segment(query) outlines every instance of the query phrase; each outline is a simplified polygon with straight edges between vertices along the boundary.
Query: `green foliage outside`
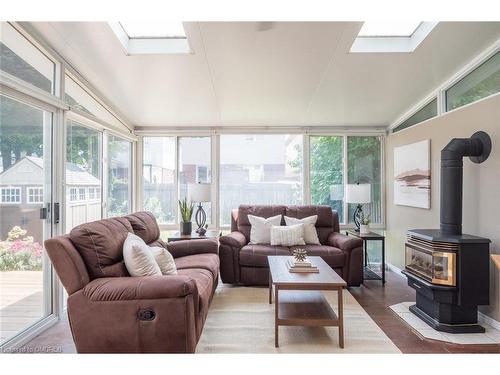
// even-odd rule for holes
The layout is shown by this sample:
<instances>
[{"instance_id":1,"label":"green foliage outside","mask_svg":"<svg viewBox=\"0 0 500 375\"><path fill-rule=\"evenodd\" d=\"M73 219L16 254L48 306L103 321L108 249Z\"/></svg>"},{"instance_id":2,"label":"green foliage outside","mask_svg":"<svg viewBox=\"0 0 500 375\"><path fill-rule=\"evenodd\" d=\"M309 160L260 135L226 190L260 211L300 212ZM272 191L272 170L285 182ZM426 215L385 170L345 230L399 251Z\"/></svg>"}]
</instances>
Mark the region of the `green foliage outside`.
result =
<instances>
[{"instance_id":1,"label":"green foliage outside","mask_svg":"<svg viewBox=\"0 0 500 375\"><path fill-rule=\"evenodd\" d=\"M153 214L160 223L168 222L169 221L173 219L169 217L164 213L161 202L157 197L148 197L144 203L144 210L152 212Z\"/></svg>"},{"instance_id":2,"label":"green foliage outside","mask_svg":"<svg viewBox=\"0 0 500 375\"><path fill-rule=\"evenodd\" d=\"M343 186L344 182L343 169L343 156L344 138L340 136L310 136L310 163L311 203L316 204L328 205L338 212L341 222L343 218ZM371 136L352 136L347 138L348 156L348 183L354 183L359 182L372 184L372 201L380 200L381 157L380 148L380 138ZM298 147L296 159L290 162L290 166L297 167L302 163L302 150ZM349 211L354 210L354 205L349 205Z\"/></svg>"},{"instance_id":3,"label":"green foliage outside","mask_svg":"<svg viewBox=\"0 0 500 375\"><path fill-rule=\"evenodd\" d=\"M458 83L447 91L447 110L451 110L476 101L499 92L500 92L500 52L497 53Z\"/></svg>"}]
</instances>

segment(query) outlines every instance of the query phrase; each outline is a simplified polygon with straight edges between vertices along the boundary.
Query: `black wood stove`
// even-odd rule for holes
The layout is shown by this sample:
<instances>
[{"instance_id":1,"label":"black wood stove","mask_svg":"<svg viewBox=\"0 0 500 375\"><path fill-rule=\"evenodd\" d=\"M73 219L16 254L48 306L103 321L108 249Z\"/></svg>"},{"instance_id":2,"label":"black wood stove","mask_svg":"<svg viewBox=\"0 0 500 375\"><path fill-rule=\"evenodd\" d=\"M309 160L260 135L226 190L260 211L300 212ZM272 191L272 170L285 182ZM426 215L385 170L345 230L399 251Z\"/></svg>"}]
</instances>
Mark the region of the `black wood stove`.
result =
<instances>
[{"instance_id":1,"label":"black wood stove","mask_svg":"<svg viewBox=\"0 0 500 375\"><path fill-rule=\"evenodd\" d=\"M408 285L416 290L416 304L410 307L410 311L419 317L436 330L452 333L473 333L484 332L484 328L477 323L477 306L489 304L489 239L466 234L462 234L462 213L463 157L468 156L474 163L481 163L487 159L491 150L491 139L485 132L477 132L470 138L461 139L455 138L441 151L441 186L440 209L440 229L419 229L408 231L405 247L405 269L403 273L408 277Z\"/></svg>"}]
</instances>

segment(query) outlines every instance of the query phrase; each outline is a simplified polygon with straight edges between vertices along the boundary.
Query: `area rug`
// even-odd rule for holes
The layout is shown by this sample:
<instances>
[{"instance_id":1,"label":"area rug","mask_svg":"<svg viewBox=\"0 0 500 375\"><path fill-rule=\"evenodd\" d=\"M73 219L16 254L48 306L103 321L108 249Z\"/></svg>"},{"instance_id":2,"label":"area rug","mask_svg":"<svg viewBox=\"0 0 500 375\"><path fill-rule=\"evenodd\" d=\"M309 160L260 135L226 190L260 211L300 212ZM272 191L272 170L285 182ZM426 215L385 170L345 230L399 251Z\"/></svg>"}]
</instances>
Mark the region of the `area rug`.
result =
<instances>
[{"instance_id":1,"label":"area rug","mask_svg":"<svg viewBox=\"0 0 500 375\"><path fill-rule=\"evenodd\" d=\"M203 332L197 347L196 353L401 353L398 349L369 316L346 289L343 294L344 302L344 333L345 346L342 350L338 344L338 327L279 327L279 348L274 347L274 305L268 303L268 288L236 287L221 285L217 290L210 308ZM323 292L336 312L337 294L333 292Z\"/></svg>"}]
</instances>

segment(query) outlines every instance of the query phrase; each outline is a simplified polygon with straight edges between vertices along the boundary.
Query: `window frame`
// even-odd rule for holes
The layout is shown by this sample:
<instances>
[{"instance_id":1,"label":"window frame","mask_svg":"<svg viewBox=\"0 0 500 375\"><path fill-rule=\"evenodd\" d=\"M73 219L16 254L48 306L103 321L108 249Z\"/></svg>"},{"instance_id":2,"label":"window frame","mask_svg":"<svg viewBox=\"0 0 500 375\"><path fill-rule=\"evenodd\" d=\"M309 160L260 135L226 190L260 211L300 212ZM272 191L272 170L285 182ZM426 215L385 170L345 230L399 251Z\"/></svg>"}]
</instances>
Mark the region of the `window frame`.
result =
<instances>
[{"instance_id":1,"label":"window frame","mask_svg":"<svg viewBox=\"0 0 500 375\"><path fill-rule=\"evenodd\" d=\"M500 92L484 97L480 99L456 108L447 111L446 106L446 91L478 68L496 54L500 52L500 40L497 40L473 58L448 79L440 84L439 86L428 93L420 100L408 110L405 112L387 127L387 131L390 133L402 123L412 116L435 98L437 98L437 116L430 118L433 119L438 118L445 114L458 110L490 98L500 95ZM398 133L405 130L424 123L426 121L422 121L407 128L398 131Z\"/></svg>"},{"instance_id":2,"label":"window frame","mask_svg":"<svg viewBox=\"0 0 500 375\"><path fill-rule=\"evenodd\" d=\"M230 229L230 224L226 225L220 225L220 194L221 178L220 169L221 163L220 152L221 148L220 135L237 135L248 136L247 140L258 140L259 136L274 135L298 135L302 136L302 165L300 182L301 186L302 200L302 206L310 203L310 196L306 196L306 189L304 186L307 182L309 185L309 175L306 179L304 166L306 157L304 148L305 142L304 140L308 134L308 132L304 130L298 131L295 128L292 132L285 129L282 130L278 128L272 129L267 128L266 130L255 130L249 129L251 130L242 129L238 131L231 129L217 131L217 174L215 177L217 180L217 201L213 204L217 205L216 209L217 213L217 223L216 227L225 230Z\"/></svg>"},{"instance_id":3,"label":"window frame","mask_svg":"<svg viewBox=\"0 0 500 375\"><path fill-rule=\"evenodd\" d=\"M391 133L396 133L411 128L420 124L424 122L435 118L440 115L439 110L440 105L440 101L438 96L433 96L428 98L423 102L417 108L413 110L393 127L392 126ZM427 119L413 124L404 128L397 130L401 125L422 110L428 105L432 103L436 99L436 115L431 117Z\"/></svg>"},{"instance_id":4,"label":"window frame","mask_svg":"<svg viewBox=\"0 0 500 375\"><path fill-rule=\"evenodd\" d=\"M0 188L0 204L5 205L21 205L23 204L22 193L22 187L18 186L4 186ZM16 201L12 201L12 200L8 201L4 201L4 192L6 191L9 190L9 192L8 196L9 196L11 200L13 196L18 196L20 200ZM18 194L12 195L13 190L18 192Z\"/></svg>"},{"instance_id":5,"label":"window frame","mask_svg":"<svg viewBox=\"0 0 500 375\"><path fill-rule=\"evenodd\" d=\"M23 86L30 92L40 95L46 98L55 97L61 99L60 83L61 84L60 74L62 67L62 61L55 56L55 54L40 43L21 27L15 22L3 21L7 24L37 50L45 57L54 64L53 73L50 92L42 89L29 82L15 76L0 69L0 74L2 77L2 81L5 78L15 84Z\"/></svg>"},{"instance_id":6,"label":"window frame","mask_svg":"<svg viewBox=\"0 0 500 375\"><path fill-rule=\"evenodd\" d=\"M469 105L490 97L500 94L500 91L486 96L479 99L460 106L454 108L448 109L448 102L449 100L448 95L448 91L454 87L472 74L479 69L491 59L500 53L500 47L489 54L476 64L468 69L456 79L451 83L446 86L442 91L443 111L445 113L450 112L455 110Z\"/></svg>"},{"instance_id":7,"label":"window frame","mask_svg":"<svg viewBox=\"0 0 500 375\"><path fill-rule=\"evenodd\" d=\"M142 178L143 156L143 137L199 137L206 136L211 137L211 166L212 174L211 178L212 192L212 213L210 229L229 230L229 225L220 226L220 209L219 205L220 201L219 191L220 181L220 135L227 134L245 134L249 135L270 134L301 134L303 138L302 183L303 205L311 204L310 189L310 160L308 156L310 150L309 145L311 136L339 136L344 137L344 159L347 159L347 136L380 136L381 170L381 202L382 210L380 223L370 225L374 229L385 229L386 222L385 191L386 187L385 174L385 151L386 133L384 129L369 130L365 129L356 129L350 128L349 131L316 127L284 128L271 128L256 128L240 129L226 128L190 130L184 131L152 131L139 129L135 132L139 135L136 163L136 169L141 171L140 176L136 181L136 201L140 210L143 206L142 197L143 182ZM172 224L159 224L160 230L178 230L179 226L177 221ZM346 223L347 217L340 225L341 230L355 228L354 223ZM348 171L347 163L344 163L343 172L346 179ZM347 203L344 202L344 212L348 211ZM176 138L176 159L178 155L177 146L178 142ZM178 170L178 158L175 163ZM177 185L178 192L178 180Z\"/></svg>"},{"instance_id":8,"label":"window frame","mask_svg":"<svg viewBox=\"0 0 500 375\"><path fill-rule=\"evenodd\" d=\"M54 63L55 69L51 92L50 93L6 72L0 71L0 83L2 95L50 113L53 126L51 136L46 142L50 142L52 154L52 173L50 191L43 191L44 198L54 203L59 203L64 207L70 197L66 195L65 173L66 167L63 158L55 158L55 155L66 155L66 119L71 119L81 124L128 139L132 142L132 161L136 155L138 137L133 134L133 129L125 118L111 106L107 102L103 95L83 77L59 54L45 41L29 22L8 22L16 31L45 56ZM64 304L63 287L52 268L44 251L44 259L49 268L47 276L44 280L44 287L51 291L46 297L43 303L50 313L45 317L25 329L19 332L0 345L1 349L21 346L43 330L56 323L59 317L64 314ZM101 120L71 110L64 100L65 72L69 73L86 87L86 91L112 115L124 125L119 128L115 128ZM63 209L58 224L49 219L44 227L46 238L64 234L66 218ZM135 170L136 164L131 162L131 188L133 192L137 183ZM136 194L131 194L131 210L137 210ZM23 200L25 185L21 189L20 203L14 204L26 204ZM102 195L103 189L99 189L96 193L105 200L106 197ZM104 169L104 159L102 163Z\"/></svg>"},{"instance_id":9,"label":"window frame","mask_svg":"<svg viewBox=\"0 0 500 375\"><path fill-rule=\"evenodd\" d=\"M69 192L69 202L78 202L78 189L75 187L70 187Z\"/></svg>"},{"instance_id":10,"label":"window frame","mask_svg":"<svg viewBox=\"0 0 500 375\"><path fill-rule=\"evenodd\" d=\"M44 200L43 185L42 187L32 186L27 186L26 189L26 203L29 204L43 204ZM41 198L41 200L35 202L31 200L31 197L34 197L37 196ZM34 190L35 191L38 190L40 194L33 194Z\"/></svg>"},{"instance_id":11,"label":"window frame","mask_svg":"<svg viewBox=\"0 0 500 375\"><path fill-rule=\"evenodd\" d=\"M108 215L108 202L109 194L108 190L109 176L109 167L110 165L108 157L109 151L109 142L111 137L118 138L122 141L130 142L130 155L128 167L129 169L129 190L128 194L129 206L129 213L134 212L136 207L135 200L135 195L136 185L140 182L136 180L136 173L134 159L136 151L137 138L132 139L108 130L104 130L102 150L103 154L103 166L102 187L94 187L95 191L95 199L102 199L104 206L102 212L103 219L104 218L112 217Z\"/></svg>"}]
</instances>

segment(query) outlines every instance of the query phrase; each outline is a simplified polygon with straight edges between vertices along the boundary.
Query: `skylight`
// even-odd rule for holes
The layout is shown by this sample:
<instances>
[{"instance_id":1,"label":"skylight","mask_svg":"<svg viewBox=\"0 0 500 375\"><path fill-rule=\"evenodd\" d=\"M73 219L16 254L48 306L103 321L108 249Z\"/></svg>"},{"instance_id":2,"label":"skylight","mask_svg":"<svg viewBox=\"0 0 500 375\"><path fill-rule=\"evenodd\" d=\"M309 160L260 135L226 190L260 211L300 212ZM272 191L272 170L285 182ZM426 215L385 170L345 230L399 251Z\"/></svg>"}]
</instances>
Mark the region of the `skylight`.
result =
<instances>
[{"instance_id":1,"label":"skylight","mask_svg":"<svg viewBox=\"0 0 500 375\"><path fill-rule=\"evenodd\" d=\"M156 21L152 22L146 21L120 21L121 26L129 38L186 38L183 23L180 21Z\"/></svg>"},{"instance_id":2,"label":"skylight","mask_svg":"<svg viewBox=\"0 0 500 375\"><path fill-rule=\"evenodd\" d=\"M365 22L354 41L350 50L351 53L411 53L420 45L431 32L438 23L434 22L404 21L377 22Z\"/></svg>"},{"instance_id":3,"label":"skylight","mask_svg":"<svg viewBox=\"0 0 500 375\"><path fill-rule=\"evenodd\" d=\"M364 23L357 37L411 37L421 23L420 21L406 21L369 21Z\"/></svg>"},{"instance_id":4,"label":"skylight","mask_svg":"<svg viewBox=\"0 0 500 375\"><path fill-rule=\"evenodd\" d=\"M185 32L183 22L179 21L163 21L159 22L137 21L110 22L109 26L118 39L127 55L156 54L185 54L193 52L190 47L188 38Z\"/></svg>"}]
</instances>

